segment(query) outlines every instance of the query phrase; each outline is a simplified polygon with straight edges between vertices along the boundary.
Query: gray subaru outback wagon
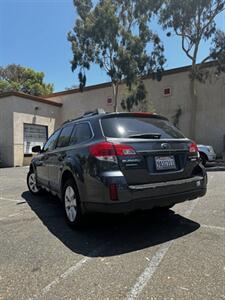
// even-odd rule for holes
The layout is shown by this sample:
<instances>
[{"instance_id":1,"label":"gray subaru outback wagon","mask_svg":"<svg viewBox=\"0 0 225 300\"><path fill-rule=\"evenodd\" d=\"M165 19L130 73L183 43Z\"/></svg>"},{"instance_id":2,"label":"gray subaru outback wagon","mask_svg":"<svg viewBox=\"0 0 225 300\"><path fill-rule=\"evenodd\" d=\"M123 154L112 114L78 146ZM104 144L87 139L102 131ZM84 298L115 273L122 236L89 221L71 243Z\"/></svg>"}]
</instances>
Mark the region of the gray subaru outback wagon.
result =
<instances>
[{"instance_id":1,"label":"gray subaru outback wagon","mask_svg":"<svg viewBox=\"0 0 225 300\"><path fill-rule=\"evenodd\" d=\"M106 113L99 109L94 112L89 112L78 118L68 121L52 134L42 149L38 146L33 147L33 152L39 153L32 160L27 178L28 187L31 193L35 195L40 194L41 190L46 190L59 197L62 201L68 223L72 226L77 226L81 224L84 214L89 212L120 213L125 213L137 210L144 210L156 207L170 208L177 203L202 197L206 194L207 178L206 171L201 163L197 147L195 143L187 138L164 117L150 113Z\"/></svg>"}]
</instances>

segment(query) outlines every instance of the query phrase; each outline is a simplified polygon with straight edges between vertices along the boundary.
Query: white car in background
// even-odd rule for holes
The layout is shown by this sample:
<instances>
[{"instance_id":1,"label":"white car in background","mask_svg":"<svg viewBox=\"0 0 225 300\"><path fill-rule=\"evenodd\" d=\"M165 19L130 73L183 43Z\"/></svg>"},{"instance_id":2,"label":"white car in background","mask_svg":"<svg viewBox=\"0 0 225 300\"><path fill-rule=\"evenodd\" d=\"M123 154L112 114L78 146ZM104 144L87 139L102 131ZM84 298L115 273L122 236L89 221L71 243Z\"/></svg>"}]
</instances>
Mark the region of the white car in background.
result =
<instances>
[{"instance_id":1,"label":"white car in background","mask_svg":"<svg viewBox=\"0 0 225 300\"><path fill-rule=\"evenodd\" d=\"M202 162L203 165L205 166L207 162L211 162L215 160L216 158L216 154L212 146L208 145L197 145L198 149Z\"/></svg>"}]
</instances>

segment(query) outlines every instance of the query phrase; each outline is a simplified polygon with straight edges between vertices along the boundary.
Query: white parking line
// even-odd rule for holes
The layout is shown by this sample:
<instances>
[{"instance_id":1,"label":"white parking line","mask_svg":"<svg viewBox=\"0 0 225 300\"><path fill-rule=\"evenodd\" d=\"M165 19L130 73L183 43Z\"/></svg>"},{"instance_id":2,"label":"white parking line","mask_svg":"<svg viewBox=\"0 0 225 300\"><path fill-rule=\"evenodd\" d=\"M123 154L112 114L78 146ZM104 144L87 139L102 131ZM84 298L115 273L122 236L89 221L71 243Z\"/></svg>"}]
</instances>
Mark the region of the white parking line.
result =
<instances>
[{"instance_id":1,"label":"white parking line","mask_svg":"<svg viewBox=\"0 0 225 300\"><path fill-rule=\"evenodd\" d=\"M14 202L18 203L19 202L25 201L23 199L19 200L6 198L4 197L0 197L0 200L5 201Z\"/></svg>"},{"instance_id":2,"label":"white parking line","mask_svg":"<svg viewBox=\"0 0 225 300\"><path fill-rule=\"evenodd\" d=\"M73 273L77 271L87 262L92 258L90 257L84 257L83 259L78 262L78 263L73 266L72 266L62 274L50 283L45 287L42 289L40 293L36 295L29 299L38 299L46 294L54 287L63 279L67 278L69 276Z\"/></svg>"},{"instance_id":3,"label":"white parking line","mask_svg":"<svg viewBox=\"0 0 225 300\"><path fill-rule=\"evenodd\" d=\"M174 242L174 240L171 240L171 241L164 243L156 252L151 259L148 265L139 277L134 285L130 290L127 295L127 300L132 300L138 297L144 288L151 279L167 252L171 246ZM194 201L193 201L190 206L185 213L185 217L189 217L192 212L197 204L199 200L198 199Z\"/></svg>"},{"instance_id":4,"label":"white parking line","mask_svg":"<svg viewBox=\"0 0 225 300\"><path fill-rule=\"evenodd\" d=\"M12 214L5 217L1 217L0 220L1 221L9 219L14 217L19 216L22 214L20 213L14 213L16 214Z\"/></svg>"},{"instance_id":5,"label":"white parking line","mask_svg":"<svg viewBox=\"0 0 225 300\"><path fill-rule=\"evenodd\" d=\"M211 229L220 230L225 231L225 227L216 226L210 225L201 224L201 227Z\"/></svg>"},{"instance_id":6,"label":"white parking line","mask_svg":"<svg viewBox=\"0 0 225 300\"><path fill-rule=\"evenodd\" d=\"M72 266L50 283L46 286L37 294L28 299L30 300L39 299L41 299L39 298L45 295L54 287L58 284L60 283L60 281L66 278L76 272L86 263L96 257L100 255L103 250L107 247L109 243L104 243L106 244L102 245L91 252L90 252L88 256L86 256L82 259L78 261L75 265Z\"/></svg>"}]
</instances>

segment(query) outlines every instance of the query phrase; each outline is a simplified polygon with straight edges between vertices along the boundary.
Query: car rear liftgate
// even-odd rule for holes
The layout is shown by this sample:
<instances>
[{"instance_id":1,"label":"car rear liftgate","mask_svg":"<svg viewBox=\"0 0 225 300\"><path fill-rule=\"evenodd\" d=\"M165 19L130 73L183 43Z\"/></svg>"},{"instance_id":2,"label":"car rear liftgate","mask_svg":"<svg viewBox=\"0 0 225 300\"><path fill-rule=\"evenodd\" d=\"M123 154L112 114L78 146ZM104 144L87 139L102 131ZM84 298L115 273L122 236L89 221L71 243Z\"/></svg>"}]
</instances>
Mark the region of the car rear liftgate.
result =
<instances>
[{"instance_id":1,"label":"car rear liftgate","mask_svg":"<svg viewBox=\"0 0 225 300\"><path fill-rule=\"evenodd\" d=\"M176 180L192 177L193 168L196 166L196 156L190 153L190 140L157 140L139 140L139 141L131 139L113 139L107 138L107 141L115 144L119 144L129 146L134 150L131 155L126 155L118 156L118 160L120 168L127 181L128 184L139 184L152 183L164 181ZM189 160L189 164L185 163Z\"/></svg>"}]
</instances>

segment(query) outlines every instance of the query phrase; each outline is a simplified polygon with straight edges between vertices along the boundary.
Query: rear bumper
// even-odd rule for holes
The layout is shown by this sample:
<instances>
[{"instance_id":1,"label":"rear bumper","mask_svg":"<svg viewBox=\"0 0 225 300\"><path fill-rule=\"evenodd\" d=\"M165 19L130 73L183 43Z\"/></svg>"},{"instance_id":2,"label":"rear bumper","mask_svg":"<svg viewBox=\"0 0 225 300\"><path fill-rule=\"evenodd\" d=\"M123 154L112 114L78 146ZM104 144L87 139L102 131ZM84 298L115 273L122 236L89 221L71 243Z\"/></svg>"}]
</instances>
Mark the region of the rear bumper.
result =
<instances>
[{"instance_id":1,"label":"rear bumper","mask_svg":"<svg viewBox=\"0 0 225 300\"><path fill-rule=\"evenodd\" d=\"M216 160L216 154L208 154L208 161L210 161L211 162Z\"/></svg>"},{"instance_id":2,"label":"rear bumper","mask_svg":"<svg viewBox=\"0 0 225 300\"><path fill-rule=\"evenodd\" d=\"M153 196L155 197L147 198L136 199L125 203L115 203L111 204L97 203L86 203L86 207L88 211L91 211L107 213L125 213L134 211L139 210L144 210L151 209L155 207L160 207L172 205L178 203L184 202L184 201L196 199L196 198L204 196L206 193L206 189L201 189L201 190L182 193L172 194L167 196L159 197Z\"/></svg>"},{"instance_id":3,"label":"rear bumper","mask_svg":"<svg viewBox=\"0 0 225 300\"><path fill-rule=\"evenodd\" d=\"M206 194L207 176L202 177L197 175L196 177L180 180L159 183L134 186L130 186L126 188L122 187L118 190L119 197L118 201L111 201L108 197L108 193L104 202L99 203L93 202L86 202L85 207L87 211L92 211L108 213L124 213L133 211L138 210L143 210L150 209L156 207L160 207L167 206L204 196Z\"/></svg>"}]
</instances>

